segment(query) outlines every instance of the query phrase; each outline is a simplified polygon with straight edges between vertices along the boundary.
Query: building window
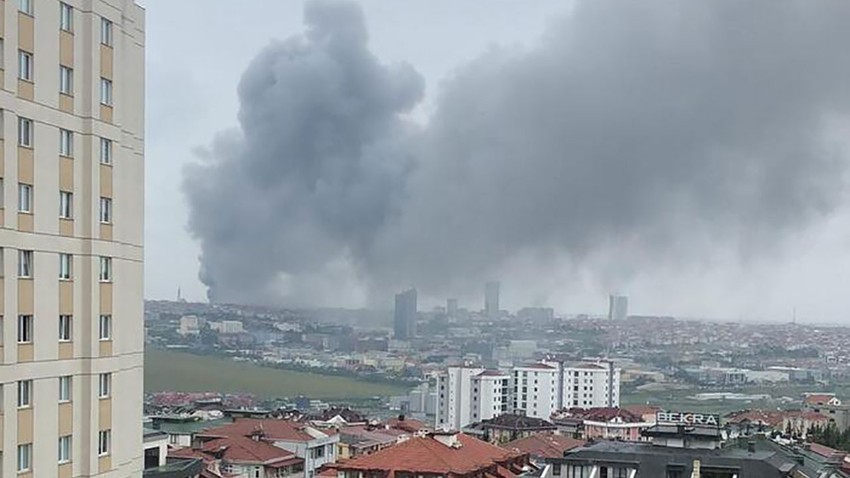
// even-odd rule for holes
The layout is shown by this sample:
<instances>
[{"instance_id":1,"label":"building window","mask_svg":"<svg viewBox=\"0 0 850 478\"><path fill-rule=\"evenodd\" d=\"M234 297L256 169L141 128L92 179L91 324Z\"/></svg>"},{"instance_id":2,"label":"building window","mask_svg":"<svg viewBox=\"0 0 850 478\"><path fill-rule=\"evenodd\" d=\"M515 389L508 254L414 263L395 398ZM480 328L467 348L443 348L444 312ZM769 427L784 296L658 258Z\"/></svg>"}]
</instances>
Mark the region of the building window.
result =
<instances>
[{"instance_id":1,"label":"building window","mask_svg":"<svg viewBox=\"0 0 850 478\"><path fill-rule=\"evenodd\" d=\"M4 208L4 196L5 194L4 181L2 177L0 177L0 209Z\"/></svg>"},{"instance_id":2,"label":"building window","mask_svg":"<svg viewBox=\"0 0 850 478\"><path fill-rule=\"evenodd\" d=\"M19 258L18 265L18 276L21 278L31 278L33 270L33 251L19 250L18 253Z\"/></svg>"},{"instance_id":3,"label":"building window","mask_svg":"<svg viewBox=\"0 0 850 478\"><path fill-rule=\"evenodd\" d=\"M18 388L17 405L19 408L23 408L31 406L32 402L33 386L33 380L23 380L18 382Z\"/></svg>"},{"instance_id":4,"label":"building window","mask_svg":"<svg viewBox=\"0 0 850 478\"><path fill-rule=\"evenodd\" d=\"M112 281L112 258L108 257L100 257L100 275L99 279L103 282L108 282Z\"/></svg>"},{"instance_id":5,"label":"building window","mask_svg":"<svg viewBox=\"0 0 850 478\"><path fill-rule=\"evenodd\" d=\"M112 336L111 315L100 315L99 324L99 340L111 340Z\"/></svg>"},{"instance_id":6,"label":"building window","mask_svg":"<svg viewBox=\"0 0 850 478\"><path fill-rule=\"evenodd\" d=\"M27 118L19 117L18 120L18 145L26 147L32 147L34 134L33 127L33 121Z\"/></svg>"},{"instance_id":7,"label":"building window","mask_svg":"<svg viewBox=\"0 0 850 478\"><path fill-rule=\"evenodd\" d=\"M72 399L72 376L60 376L59 379L59 402L70 402Z\"/></svg>"},{"instance_id":8,"label":"building window","mask_svg":"<svg viewBox=\"0 0 850 478\"><path fill-rule=\"evenodd\" d=\"M112 221L112 198L102 197L100 199L100 222L106 224L110 224Z\"/></svg>"},{"instance_id":9,"label":"building window","mask_svg":"<svg viewBox=\"0 0 850 478\"><path fill-rule=\"evenodd\" d=\"M59 278L61 279L70 280L73 275L73 257L71 254L61 253L59 254L60 262L60 268Z\"/></svg>"},{"instance_id":10,"label":"building window","mask_svg":"<svg viewBox=\"0 0 850 478\"><path fill-rule=\"evenodd\" d=\"M17 339L18 343L23 344L31 343L33 336L33 315L18 315L18 324Z\"/></svg>"},{"instance_id":11,"label":"building window","mask_svg":"<svg viewBox=\"0 0 850 478\"><path fill-rule=\"evenodd\" d=\"M112 141L105 138L100 138L100 162L103 164L112 164Z\"/></svg>"},{"instance_id":12,"label":"building window","mask_svg":"<svg viewBox=\"0 0 850 478\"><path fill-rule=\"evenodd\" d=\"M65 191L60 191L60 211L59 216L63 219L73 219L73 193Z\"/></svg>"},{"instance_id":13,"label":"building window","mask_svg":"<svg viewBox=\"0 0 850 478\"><path fill-rule=\"evenodd\" d=\"M18 473L25 472L32 470L31 469L32 451L32 443L18 445L17 468Z\"/></svg>"},{"instance_id":14,"label":"building window","mask_svg":"<svg viewBox=\"0 0 850 478\"><path fill-rule=\"evenodd\" d=\"M69 5L65 3L60 3L60 29L69 32L73 32L73 8Z\"/></svg>"},{"instance_id":15,"label":"building window","mask_svg":"<svg viewBox=\"0 0 850 478\"><path fill-rule=\"evenodd\" d=\"M103 373L99 375L99 398L109 398L111 395L111 373Z\"/></svg>"},{"instance_id":16,"label":"building window","mask_svg":"<svg viewBox=\"0 0 850 478\"><path fill-rule=\"evenodd\" d=\"M112 81L105 78L101 78L101 92L100 101L102 105L111 106L113 99L112 86Z\"/></svg>"},{"instance_id":17,"label":"building window","mask_svg":"<svg viewBox=\"0 0 850 478\"><path fill-rule=\"evenodd\" d=\"M71 462L71 449L72 439L71 435L63 436L58 438L58 460L59 464Z\"/></svg>"},{"instance_id":18,"label":"building window","mask_svg":"<svg viewBox=\"0 0 850 478\"><path fill-rule=\"evenodd\" d=\"M553 476L561 476L561 464L556 463L552 465L552 472Z\"/></svg>"},{"instance_id":19,"label":"building window","mask_svg":"<svg viewBox=\"0 0 850 478\"><path fill-rule=\"evenodd\" d=\"M33 189L32 185L27 184L19 183L19 193L18 210L19 212L30 213L32 212L32 203Z\"/></svg>"},{"instance_id":20,"label":"building window","mask_svg":"<svg viewBox=\"0 0 850 478\"><path fill-rule=\"evenodd\" d=\"M59 151L60 155L68 157L73 157L73 132L69 130L60 129L60 149Z\"/></svg>"},{"instance_id":21,"label":"building window","mask_svg":"<svg viewBox=\"0 0 850 478\"><path fill-rule=\"evenodd\" d=\"M60 93L71 96L73 95L73 69L65 66L60 66Z\"/></svg>"},{"instance_id":22,"label":"building window","mask_svg":"<svg viewBox=\"0 0 850 478\"><path fill-rule=\"evenodd\" d=\"M113 46L113 22L105 18L101 18L101 43L108 46Z\"/></svg>"},{"instance_id":23,"label":"building window","mask_svg":"<svg viewBox=\"0 0 850 478\"><path fill-rule=\"evenodd\" d=\"M19 0L19 11L28 15L33 16L34 12L33 7L33 0Z\"/></svg>"},{"instance_id":24,"label":"building window","mask_svg":"<svg viewBox=\"0 0 850 478\"><path fill-rule=\"evenodd\" d=\"M98 449L98 455L101 456L107 455L110 453L111 445L111 430L103 430L99 432Z\"/></svg>"},{"instance_id":25,"label":"building window","mask_svg":"<svg viewBox=\"0 0 850 478\"><path fill-rule=\"evenodd\" d=\"M59 342L68 342L72 340L72 315L59 315Z\"/></svg>"},{"instance_id":26,"label":"building window","mask_svg":"<svg viewBox=\"0 0 850 478\"><path fill-rule=\"evenodd\" d=\"M33 81L33 55L30 53L19 49L19 72L18 78L29 82Z\"/></svg>"}]
</instances>

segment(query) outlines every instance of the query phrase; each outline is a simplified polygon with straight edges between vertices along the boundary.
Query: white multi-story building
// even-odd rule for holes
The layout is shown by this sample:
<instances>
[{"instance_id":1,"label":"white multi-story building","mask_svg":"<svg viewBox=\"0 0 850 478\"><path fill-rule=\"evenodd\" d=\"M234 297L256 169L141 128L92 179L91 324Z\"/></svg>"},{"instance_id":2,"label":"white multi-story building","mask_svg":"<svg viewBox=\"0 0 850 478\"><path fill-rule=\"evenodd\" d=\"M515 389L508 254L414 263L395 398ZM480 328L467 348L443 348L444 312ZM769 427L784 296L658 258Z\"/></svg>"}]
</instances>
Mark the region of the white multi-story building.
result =
<instances>
[{"instance_id":1,"label":"white multi-story building","mask_svg":"<svg viewBox=\"0 0 850 478\"><path fill-rule=\"evenodd\" d=\"M144 332L143 313L145 11L131 0L0 0L0 150L0 371L0 475L10 477L126 477L143 475L142 409Z\"/></svg>"},{"instance_id":2,"label":"white multi-story building","mask_svg":"<svg viewBox=\"0 0 850 478\"><path fill-rule=\"evenodd\" d=\"M458 430L474 421L471 417L472 405L472 378L486 370L484 368L474 367L449 367L446 371L437 375L437 381L436 385L437 393L436 429L451 429Z\"/></svg>"},{"instance_id":3,"label":"white multi-story building","mask_svg":"<svg viewBox=\"0 0 850 478\"><path fill-rule=\"evenodd\" d=\"M510 405L510 375L504 372L493 370L485 370L471 378L472 387L471 416L472 422L490 419L507 412Z\"/></svg>"},{"instance_id":4,"label":"white multi-story building","mask_svg":"<svg viewBox=\"0 0 850 478\"><path fill-rule=\"evenodd\" d=\"M549 362L549 364L558 367L560 379L559 387L560 403L560 408L571 408L576 407L587 408L610 407L619 407L620 401L620 369L615 367L612 362L603 361L592 363L555 363Z\"/></svg>"},{"instance_id":5,"label":"white multi-story building","mask_svg":"<svg viewBox=\"0 0 850 478\"><path fill-rule=\"evenodd\" d=\"M559 367L541 363L514 367L512 374L513 381L512 386L513 411L524 413L529 416L548 420L551 414L559 408L558 396L559 384Z\"/></svg>"}]
</instances>

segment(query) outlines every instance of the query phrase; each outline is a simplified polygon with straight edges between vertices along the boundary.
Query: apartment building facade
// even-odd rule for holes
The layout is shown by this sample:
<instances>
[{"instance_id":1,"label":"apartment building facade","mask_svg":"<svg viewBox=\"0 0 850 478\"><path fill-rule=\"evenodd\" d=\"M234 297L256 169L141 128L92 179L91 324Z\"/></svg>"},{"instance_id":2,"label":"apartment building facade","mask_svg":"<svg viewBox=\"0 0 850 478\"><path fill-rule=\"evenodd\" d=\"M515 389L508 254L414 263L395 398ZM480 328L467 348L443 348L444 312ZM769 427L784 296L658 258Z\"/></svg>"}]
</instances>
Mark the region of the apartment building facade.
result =
<instances>
[{"instance_id":1,"label":"apartment building facade","mask_svg":"<svg viewBox=\"0 0 850 478\"><path fill-rule=\"evenodd\" d=\"M544 420L548 420L551 414L559 408L558 395L559 372L558 367L541 363L527 365L515 367L512 372L513 378L513 400L514 410L520 411L526 415Z\"/></svg>"},{"instance_id":2,"label":"apartment building facade","mask_svg":"<svg viewBox=\"0 0 850 478\"><path fill-rule=\"evenodd\" d=\"M436 429L460 430L472 423L493 418L506 413L514 413L547 420L558 410L578 407L583 408L618 407L620 391L620 369L607 361L574 364L551 361L515 366L508 371L492 370L471 366L450 367L436 375Z\"/></svg>"},{"instance_id":3,"label":"apartment building facade","mask_svg":"<svg viewBox=\"0 0 850 478\"><path fill-rule=\"evenodd\" d=\"M0 0L0 229L0 430L0 473L4 476L113 477L142 476L143 294L144 104L144 10L129 0Z\"/></svg>"}]
</instances>

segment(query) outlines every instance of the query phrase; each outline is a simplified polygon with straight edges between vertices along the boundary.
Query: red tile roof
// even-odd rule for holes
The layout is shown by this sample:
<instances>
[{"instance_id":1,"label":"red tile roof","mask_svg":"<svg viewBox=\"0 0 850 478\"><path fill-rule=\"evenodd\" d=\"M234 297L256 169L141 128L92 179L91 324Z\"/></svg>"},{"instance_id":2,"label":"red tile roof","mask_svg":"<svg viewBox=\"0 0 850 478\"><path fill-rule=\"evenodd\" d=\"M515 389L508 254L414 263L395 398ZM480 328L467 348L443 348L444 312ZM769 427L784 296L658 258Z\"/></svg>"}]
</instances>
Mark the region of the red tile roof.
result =
<instances>
[{"instance_id":1,"label":"red tile roof","mask_svg":"<svg viewBox=\"0 0 850 478\"><path fill-rule=\"evenodd\" d=\"M810 451L819 455L826 458L844 457L847 453L826 446L815 443L812 443L808 445Z\"/></svg>"},{"instance_id":2,"label":"red tile roof","mask_svg":"<svg viewBox=\"0 0 850 478\"><path fill-rule=\"evenodd\" d=\"M804 403L811 405L822 405L826 404L836 396L833 394L808 394L804 399Z\"/></svg>"},{"instance_id":3,"label":"red tile roof","mask_svg":"<svg viewBox=\"0 0 850 478\"><path fill-rule=\"evenodd\" d=\"M486 370L476 375L476 377L489 376L509 377L508 373L497 370Z\"/></svg>"},{"instance_id":4,"label":"red tile roof","mask_svg":"<svg viewBox=\"0 0 850 478\"><path fill-rule=\"evenodd\" d=\"M292 453L263 441L241 436L231 436L231 437L215 439L204 443L201 449L203 453L216 456L231 462L250 464L260 464L277 467L298 463L304 461Z\"/></svg>"},{"instance_id":5,"label":"red tile roof","mask_svg":"<svg viewBox=\"0 0 850 478\"><path fill-rule=\"evenodd\" d=\"M588 421L601 422L609 422L619 417L624 423L638 423L643 421L643 417L628 410L623 408L613 407L599 407L595 408L571 408L565 411L556 412L559 418L575 418Z\"/></svg>"},{"instance_id":6,"label":"red tile roof","mask_svg":"<svg viewBox=\"0 0 850 478\"><path fill-rule=\"evenodd\" d=\"M418 420L407 418L399 419L401 418L393 418L388 420L387 421L387 426L392 429L401 430L412 433L421 430L431 429L425 422Z\"/></svg>"},{"instance_id":7,"label":"red tile roof","mask_svg":"<svg viewBox=\"0 0 850 478\"><path fill-rule=\"evenodd\" d=\"M556 367L541 363L535 363L531 364L523 365L519 367L516 368L538 369L547 370L556 370Z\"/></svg>"},{"instance_id":8,"label":"red tile roof","mask_svg":"<svg viewBox=\"0 0 850 478\"><path fill-rule=\"evenodd\" d=\"M462 475L476 472L498 465L509 466L527 462L527 455L495 446L459 432L456 436L459 443L456 447L449 446L439 441L432 435L414 438L397 445L372 454L359 457L338 465L338 469L344 471L383 471L392 473L401 472L429 474L455 474ZM501 476L514 477L514 473Z\"/></svg>"},{"instance_id":9,"label":"red tile roof","mask_svg":"<svg viewBox=\"0 0 850 478\"><path fill-rule=\"evenodd\" d=\"M529 453L532 457L547 458L562 458L566 451L585 445L585 441L576 439L562 435L556 435L539 433L503 444L502 447L506 449L523 453Z\"/></svg>"},{"instance_id":10,"label":"red tile roof","mask_svg":"<svg viewBox=\"0 0 850 478\"><path fill-rule=\"evenodd\" d=\"M656 406L648 405L628 405L621 407L624 409L636 415L642 416L649 415L654 415L662 409Z\"/></svg>"},{"instance_id":11,"label":"red tile roof","mask_svg":"<svg viewBox=\"0 0 850 478\"><path fill-rule=\"evenodd\" d=\"M219 427L210 429L198 435L200 437L217 437L250 436L255 433L262 433L266 439L274 441L285 441L306 442L315 439L306 430L307 427L302 423L292 422L284 420L272 419L238 419L232 423Z\"/></svg>"}]
</instances>

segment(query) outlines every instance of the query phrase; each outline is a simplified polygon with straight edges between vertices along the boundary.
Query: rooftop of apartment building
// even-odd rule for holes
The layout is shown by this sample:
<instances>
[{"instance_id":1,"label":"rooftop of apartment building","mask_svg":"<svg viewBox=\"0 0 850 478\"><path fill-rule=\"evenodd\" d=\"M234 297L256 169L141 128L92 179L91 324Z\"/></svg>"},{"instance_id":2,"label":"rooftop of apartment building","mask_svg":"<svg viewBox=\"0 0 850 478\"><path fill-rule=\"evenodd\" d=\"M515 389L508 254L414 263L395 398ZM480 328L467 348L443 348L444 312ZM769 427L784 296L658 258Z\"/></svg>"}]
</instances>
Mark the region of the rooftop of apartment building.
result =
<instances>
[{"instance_id":1,"label":"rooftop of apartment building","mask_svg":"<svg viewBox=\"0 0 850 478\"><path fill-rule=\"evenodd\" d=\"M585 441L566 436L547 433L537 433L527 437L508 442L501 445L503 448L522 453L528 453L532 458L537 459L559 458L564 456L564 452L586 445Z\"/></svg>"},{"instance_id":2,"label":"rooftop of apartment building","mask_svg":"<svg viewBox=\"0 0 850 478\"><path fill-rule=\"evenodd\" d=\"M261 437L267 440L278 441L306 442L326 437L337 433L331 429L320 430L303 423L276 419L258 419L244 418L225 425L209 429L197 435L197 438L203 441L222 437L243 436L252 436Z\"/></svg>"},{"instance_id":3,"label":"rooftop of apartment building","mask_svg":"<svg viewBox=\"0 0 850 478\"><path fill-rule=\"evenodd\" d=\"M557 429L556 425L548 421L538 418L521 414L503 414L491 419L486 419L471 425L467 428L476 429L494 429L518 431L534 431L553 430Z\"/></svg>"},{"instance_id":4,"label":"rooftop of apartment building","mask_svg":"<svg viewBox=\"0 0 850 478\"><path fill-rule=\"evenodd\" d=\"M709 473L713 476L775 478L792 476L790 472L799 471L804 472L805 467L790 454L764 440L759 440L759 445L749 444L744 447L735 446L713 449L684 448L660 446L642 442L601 441L568 451L563 457L552 460L554 462L568 465L575 465L623 468L636 471L634 478L642 478L672 476L671 472L680 473L676 476L691 476L695 466L699 466L703 474ZM797 476L812 478L819 475L811 474L803 474Z\"/></svg>"},{"instance_id":5,"label":"rooftop of apartment building","mask_svg":"<svg viewBox=\"0 0 850 478\"><path fill-rule=\"evenodd\" d=\"M600 422L605 422L638 423L643 422L643 416L624 408L614 407L580 408L575 408L563 409L555 412L552 417L553 421L566 420L576 420Z\"/></svg>"},{"instance_id":6,"label":"rooftop of apartment building","mask_svg":"<svg viewBox=\"0 0 850 478\"><path fill-rule=\"evenodd\" d=\"M463 433L432 433L426 436L413 438L400 444L369 455L362 456L333 466L338 472L382 472L387 475L396 476L400 473L409 473L443 475L467 475L486 471L494 477L505 478L513 478L534 469L530 464L528 454L500 448Z\"/></svg>"}]
</instances>

